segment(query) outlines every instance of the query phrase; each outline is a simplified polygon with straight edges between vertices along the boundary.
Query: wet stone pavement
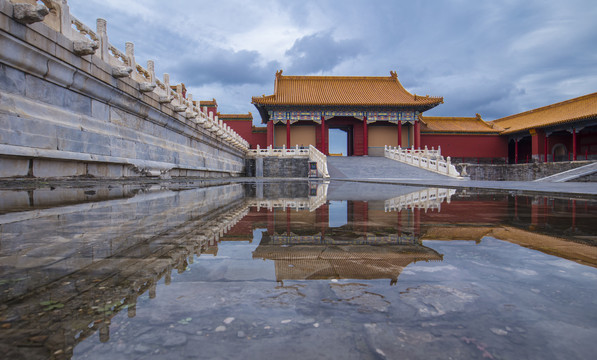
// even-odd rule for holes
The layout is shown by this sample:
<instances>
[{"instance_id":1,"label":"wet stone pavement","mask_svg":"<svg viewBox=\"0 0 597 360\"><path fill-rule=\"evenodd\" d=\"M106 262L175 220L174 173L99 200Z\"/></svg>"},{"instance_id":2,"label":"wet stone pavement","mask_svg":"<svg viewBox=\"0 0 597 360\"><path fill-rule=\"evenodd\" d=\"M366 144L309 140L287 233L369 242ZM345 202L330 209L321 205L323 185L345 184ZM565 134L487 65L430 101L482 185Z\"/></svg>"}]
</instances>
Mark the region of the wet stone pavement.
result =
<instances>
[{"instance_id":1,"label":"wet stone pavement","mask_svg":"<svg viewBox=\"0 0 597 360\"><path fill-rule=\"evenodd\" d=\"M109 189L60 188L55 197L49 189L3 189L0 214L0 351L11 359L259 359L263 358L440 359L588 359L596 351L597 321L597 270L596 201L579 199L470 192L450 189L375 185L375 192L366 184L292 182L178 185L113 187ZM103 197L94 200L91 190Z\"/></svg>"}]
</instances>

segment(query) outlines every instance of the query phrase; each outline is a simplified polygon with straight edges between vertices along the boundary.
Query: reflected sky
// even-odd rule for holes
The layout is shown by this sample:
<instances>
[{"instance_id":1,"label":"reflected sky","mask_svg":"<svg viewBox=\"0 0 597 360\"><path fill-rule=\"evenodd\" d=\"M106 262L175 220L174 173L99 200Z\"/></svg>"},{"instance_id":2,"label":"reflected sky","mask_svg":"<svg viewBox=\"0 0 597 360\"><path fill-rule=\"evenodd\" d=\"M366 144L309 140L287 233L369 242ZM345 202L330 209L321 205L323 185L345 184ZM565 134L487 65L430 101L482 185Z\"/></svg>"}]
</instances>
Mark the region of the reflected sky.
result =
<instances>
[{"instance_id":1,"label":"reflected sky","mask_svg":"<svg viewBox=\"0 0 597 360\"><path fill-rule=\"evenodd\" d=\"M596 202L589 200L380 185L295 182L188 184L184 188L169 186L115 186L109 189L54 189L0 190L0 349L10 358L130 359L135 358L332 358L413 358L588 359L597 348L593 340L597 334L597 281Z\"/></svg>"}]
</instances>

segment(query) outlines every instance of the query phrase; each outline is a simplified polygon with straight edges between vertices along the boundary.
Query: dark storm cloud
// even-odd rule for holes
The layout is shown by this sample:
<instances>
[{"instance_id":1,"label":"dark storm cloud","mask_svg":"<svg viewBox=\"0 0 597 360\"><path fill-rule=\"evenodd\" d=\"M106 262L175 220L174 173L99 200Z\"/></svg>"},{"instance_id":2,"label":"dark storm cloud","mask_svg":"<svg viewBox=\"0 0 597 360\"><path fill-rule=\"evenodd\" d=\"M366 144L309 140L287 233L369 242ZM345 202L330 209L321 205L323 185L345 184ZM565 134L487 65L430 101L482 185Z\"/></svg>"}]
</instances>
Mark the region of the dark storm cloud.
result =
<instances>
[{"instance_id":1,"label":"dark storm cloud","mask_svg":"<svg viewBox=\"0 0 597 360\"><path fill-rule=\"evenodd\" d=\"M184 59L179 65L177 71L180 77L186 79L190 85L215 84L232 85L255 84L265 84L271 82L273 74L280 66L279 62L275 61L270 61L264 64L261 63L261 57L258 52L245 50L237 51L221 49L215 49L210 51L200 53L200 55L195 56Z\"/></svg>"},{"instance_id":2,"label":"dark storm cloud","mask_svg":"<svg viewBox=\"0 0 597 360\"><path fill-rule=\"evenodd\" d=\"M332 70L339 64L348 59L355 57L362 51L358 41L354 40L335 40L330 32L320 32L312 35L305 36L296 40L291 48L286 51L285 55L290 58L291 65L288 70L292 73L299 74L309 74Z\"/></svg>"},{"instance_id":3,"label":"dark storm cloud","mask_svg":"<svg viewBox=\"0 0 597 360\"><path fill-rule=\"evenodd\" d=\"M124 51L124 41L135 41L138 62L142 64L148 59L155 59L157 73L169 72L173 80L195 86L205 99L216 93L220 103L251 111L250 96L271 92L275 71L284 68L285 74L310 75L388 76L390 70L397 70L399 79L409 91L422 95L443 96L445 103L430 111L428 115L447 116L471 116L478 113L489 120L597 91L597 48L594 44L597 34L597 8L592 0L545 1L541 0L511 1L444 0L406 1L382 0L336 0L270 1L266 10L261 3L225 1L217 2L177 0L175 7L158 0L137 1L136 8L124 7L116 0L68 0L74 14L92 27L96 16L108 18L109 41ZM211 21L195 27L204 7L213 8ZM230 7L242 8L232 21ZM252 35L240 39L236 36L245 29ZM186 20L188 27L174 26Z\"/></svg>"}]
</instances>

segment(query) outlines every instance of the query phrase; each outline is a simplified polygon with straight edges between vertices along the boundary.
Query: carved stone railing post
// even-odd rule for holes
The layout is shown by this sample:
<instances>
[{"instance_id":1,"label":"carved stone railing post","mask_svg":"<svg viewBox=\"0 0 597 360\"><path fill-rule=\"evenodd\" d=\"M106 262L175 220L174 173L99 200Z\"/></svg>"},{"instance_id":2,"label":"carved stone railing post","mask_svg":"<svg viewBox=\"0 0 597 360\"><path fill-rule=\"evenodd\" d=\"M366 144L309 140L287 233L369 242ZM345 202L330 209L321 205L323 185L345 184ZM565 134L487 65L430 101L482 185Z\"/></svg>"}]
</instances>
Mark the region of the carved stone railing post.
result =
<instances>
[{"instance_id":1,"label":"carved stone railing post","mask_svg":"<svg viewBox=\"0 0 597 360\"><path fill-rule=\"evenodd\" d=\"M103 61L109 62L109 44L107 32L107 21L99 17L96 21L96 29L99 40L99 44L100 56Z\"/></svg>"},{"instance_id":2,"label":"carved stone railing post","mask_svg":"<svg viewBox=\"0 0 597 360\"><path fill-rule=\"evenodd\" d=\"M66 38L72 39L72 22L69 7L67 0L61 0L55 2L59 9L60 23L60 31Z\"/></svg>"},{"instance_id":3,"label":"carved stone railing post","mask_svg":"<svg viewBox=\"0 0 597 360\"><path fill-rule=\"evenodd\" d=\"M136 64L134 52L134 43L130 42L126 42L125 45L125 52L127 59L127 65L134 69L136 68Z\"/></svg>"}]
</instances>

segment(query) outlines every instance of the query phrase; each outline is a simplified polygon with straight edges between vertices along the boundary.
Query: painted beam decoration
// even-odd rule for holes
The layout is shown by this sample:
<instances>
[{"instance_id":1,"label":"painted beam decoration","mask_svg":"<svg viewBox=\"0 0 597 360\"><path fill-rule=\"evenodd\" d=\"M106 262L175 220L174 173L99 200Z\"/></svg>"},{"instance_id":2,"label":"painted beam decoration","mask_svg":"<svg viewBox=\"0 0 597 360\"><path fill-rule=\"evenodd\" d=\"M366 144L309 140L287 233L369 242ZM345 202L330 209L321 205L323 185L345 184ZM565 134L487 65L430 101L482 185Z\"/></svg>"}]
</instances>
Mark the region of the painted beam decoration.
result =
<instances>
[{"instance_id":1,"label":"painted beam decoration","mask_svg":"<svg viewBox=\"0 0 597 360\"><path fill-rule=\"evenodd\" d=\"M285 123L289 121L291 124L300 121L312 121L321 124L321 119L322 115L326 121L334 117L353 117L362 121L367 117L367 123L373 123L377 121L385 121L397 124L399 121L403 123L412 123L417 119L418 113L417 111L370 111L366 112L362 111L301 111L277 110L269 110L270 121L277 123Z\"/></svg>"}]
</instances>

